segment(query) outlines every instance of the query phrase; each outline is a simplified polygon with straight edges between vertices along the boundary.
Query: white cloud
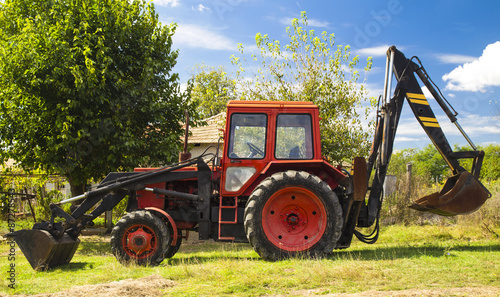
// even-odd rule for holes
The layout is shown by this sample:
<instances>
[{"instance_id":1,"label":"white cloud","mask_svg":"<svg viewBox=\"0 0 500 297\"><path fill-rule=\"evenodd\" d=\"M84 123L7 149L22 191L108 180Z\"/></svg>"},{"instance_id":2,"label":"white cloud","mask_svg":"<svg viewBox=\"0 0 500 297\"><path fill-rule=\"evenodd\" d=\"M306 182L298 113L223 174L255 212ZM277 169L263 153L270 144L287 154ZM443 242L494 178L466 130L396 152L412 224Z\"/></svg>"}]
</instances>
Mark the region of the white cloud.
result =
<instances>
[{"instance_id":1,"label":"white cloud","mask_svg":"<svg viewBox=\"0 0 500 297\"><path fill-rule=\"evenodd\" d=\"M482 56L476 60L457 67L449 73L444 75L442 79L448 82L445 89L459 91L475 91L485 92L488 86L500 86L500 40L487 46L484 50Z\"/></svg>"},{"instance_id":2,"label":"white cloud","mask_svg":"<svg viewBox=\"0 0 500 297\"><path fill-rule=\"evenodd\" d=\"M430 92L426 86L421 86L422 91L424 95L427 99L434 98L432 94Z\"/></svg>"},{"instance_id":3,"label":"white cloud","mask_svg":"<svg viewBox=\"0 0 500 297\"><path fill-rule=\"evenodd\" d=\"M375 57L385 56L390 46L388 45L380 45L380 46L365 48L360 49L356 50L356 53L360 55L366 56L370 56Z\"/></svg>"},{"instance_id":4,"label":"white cloud","mask_svg":"<svg viewBox=\"0 0 500 297\"><path fill-rule=\"evenodd\" d=\"M175 7L180 5L180 0L153 0L153 2L155 5L162 6L168 6Z\"/></svg>"},{"instance_id":5,"label":"white cloud","mask_svg":"<svg viewBox=\"0 0 500 297\"><path fill-rule=\"evenodd\" d=\"M201 12L207 11L205 12L211 12L211 9L210 8L203 5L204 4L199 4L196 6L192 6L192 10L198 11Z\"/></svg>"},{"instance_id":6,"label":"white cloud","mask_svg":"<svg viewBox=\"0 0 500 297\"><path fill-rule=\"evenodd\" d=\"M316 27L320 27L325 28L329 27L330 23L326 21L322 21L315 19L308 19L307 21L309 26ZM287 17L280 19L280 23L284 25L291 26L293 18Z\"/></svg>"},{"instance_id":7,"label":"white cloud","mask_svg":"<svg viewBox=\"0 0 500 297\"><path fill-rule=\"evenodd\" d=\"M214 50L231 50L235 51L237 47L237 43L225 36L209 30L205 27L189 24L179 24L175 34L173 37L175 43L183 45L194 48L202 48Z\"/></svg>"},{"instance_id":8,"label":"white cloud","mask_svg":"<svg viewBox=\"0 0 500 297\"><path fill-rule=\"evenodd\" d=\"M321 21L314 19L309 19L308 22L309 25L314 27L318 27L327 28L330 24L329 22L325 21Z\"/></svg>"},{"instance_id":9,"label":"white cloud","mask_svg":"<svg viewBox=\"0 0 500 297\"><path fill-rule=\"evenodd\" d=\"M487 136L494 139L500 137L500 128L498 125L492 124L497 122L497 119L493 116L483 116L476 114L466 114L468 115L461 114L458 119L460 122L460 124L468 135L476 136L476 137L480 135ZM442 125L445 132L449 131L450 135L461 135L457 128L449 121L447 117L446 117L440 121L446 120L446 124Z\"/></svg>"},{"instance_id":10,"label":"white cloud","mask_svg":"<svg viewBox=\"0 0 500 297\"><path fill-rule=\"evenodd\" d=\"M482 144L493 139L500 139L500 127L492 123L499 121L493 116L483 116L476 114L459 114L458 120L461 126L475 144ZM417 146L430 143L430 139L420 125L411 111L403 111L397 131L395 145L405 147L405 144L401 145L400 142L415 142L412 146ZM436 117L446 137L451 145L458 144L467 146L467 142L455 125L451 122L447 116L439 112Z\"/></svg>"},{"instance_id":11,"label":"white cloud","mask_svg":"<svg viewBox=\"0 0 500 297\"><path fill-rule=\"evenodd\" d=\"M400 137L398 136L395 141L400 142L410 142L421 141L421 139L420 138L406 137L402 136Z\"/></svg>"},{"instance_id":12,"label":"white cloud","mask_svg":"<svg viewBox=\"0 0 500 297\"><path fill-rule=\"evenodd\" d=\"M377 98L381 95L383 94L383 85L380 85L372 83L365 83L364 85L366 89L368 92L368 96Z\"/></svg>"},{"instance_id":13,"label":"white cloud","mask_svg":"<svg viewBox=\"0 0 500 297\"><path fill-rule=\"evenodd\" d=\"M442 55L437 55L437 57L442 63L451 64L461 64L470 63L478 59L477 58L477 57L468 56L464 55L450 54L444 54Z\"/></svg>"}]
</instances>

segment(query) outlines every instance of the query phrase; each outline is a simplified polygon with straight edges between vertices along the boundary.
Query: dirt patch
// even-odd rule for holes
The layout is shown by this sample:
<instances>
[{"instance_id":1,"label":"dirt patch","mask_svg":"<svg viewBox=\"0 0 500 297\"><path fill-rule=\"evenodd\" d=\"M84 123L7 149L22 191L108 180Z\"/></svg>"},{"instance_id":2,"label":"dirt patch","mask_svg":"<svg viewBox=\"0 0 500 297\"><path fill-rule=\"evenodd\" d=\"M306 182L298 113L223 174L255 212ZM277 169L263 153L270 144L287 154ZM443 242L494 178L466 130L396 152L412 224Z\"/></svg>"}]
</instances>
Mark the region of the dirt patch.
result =
<instances>
[{"instance_id":1,"label":"dirt patch","mask_svg":"<svg viewBox=\"0 0 500 297\"><path fill-rule=\"evenodd\" d=\"M300 290L286 296L318 296L316 295L335 297L347 297L360 296L362 297L367 296L371 297L400 296L411 297L424 296L428 297L447 296L500 296L500 287L468 287L464 288L445 288L427 289L419 290L415 289L395 291L378 291L372 290L355 293L347 293L325 294L325 290L321 289L307 290Z\"/></svg>"},{"instance_id":2,"label":"dirt patch","mask_svg":"<svg viewBox=\"0 0 500 297\"><path fill-rule=\"evenodd\" d=\"M63 291L51 294L21 295L16 296L45 297L87 297L91 296L102 297L114 296L133 297L144 297L163 296L161 289L166 289L175 285L173 281L169 280L157 275L152 275L147 277L136 279L127 279L103 284L76 286L70 289Z\"/></svg>"}]
</instances>

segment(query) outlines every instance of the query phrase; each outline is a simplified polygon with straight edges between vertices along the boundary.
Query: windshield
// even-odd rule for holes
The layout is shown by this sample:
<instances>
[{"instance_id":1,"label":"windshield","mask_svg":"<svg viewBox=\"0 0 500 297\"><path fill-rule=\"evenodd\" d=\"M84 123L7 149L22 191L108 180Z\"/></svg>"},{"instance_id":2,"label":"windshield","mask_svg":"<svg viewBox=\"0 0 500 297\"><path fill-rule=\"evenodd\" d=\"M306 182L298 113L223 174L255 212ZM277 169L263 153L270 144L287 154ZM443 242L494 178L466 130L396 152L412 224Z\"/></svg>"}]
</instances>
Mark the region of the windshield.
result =
<instances>
[{"instance_id":1,"label":"windshield","mask_svg":"<svg viewBox=\"0 0 500 297\"><path fill-rule=\"evenodd\" d=\"M264 114L233 114L231 117L231 122L228 155L229 158L237 158L262 159L265 155L266 134L267 126L267 116Z\"/></svg>"},{"instance_id":2,"label":"windshield","mask_svg":"<svg viewBox=\"0 0 500 297\"><path fill-rule=\"evenodd\" d=\"M311 121L311 116L308 114L280 114L277 118L276 138L275 157L277 159L312 159L313 156Z\"/></svg>"}]
</instances>

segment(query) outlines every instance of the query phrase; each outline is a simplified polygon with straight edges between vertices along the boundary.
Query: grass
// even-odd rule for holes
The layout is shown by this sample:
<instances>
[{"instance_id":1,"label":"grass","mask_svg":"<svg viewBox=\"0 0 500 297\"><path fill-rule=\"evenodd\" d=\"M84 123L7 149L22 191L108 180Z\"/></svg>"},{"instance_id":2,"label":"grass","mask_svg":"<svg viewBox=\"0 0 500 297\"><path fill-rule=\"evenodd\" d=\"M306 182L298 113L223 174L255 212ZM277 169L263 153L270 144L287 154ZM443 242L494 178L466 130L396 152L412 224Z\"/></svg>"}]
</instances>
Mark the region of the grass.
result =
<instances>
[{"instance_id":1,"label":"grass","mask_svg":"<svg viewBox=\"0 0 500 297\"><path fill-rule=\"evenodd\" d=\"M176 285L162 291L166 295L179 296L232 295L251 296L285 294L322 294L343 292L352 293L373 290L378 291L462 287L492 287L499 290L495 292L500 295L500 250L499 227L489 231L480 226L395 226L383 227L380 239L376 245L365 245L355 240L351 248L334 252L328 258L319 260L295 259L277 262L262 261L248 244L239 244L207 242L183 245L175 256L156 267L121 266L110 253L109 237L83 237L77 253L70 264L47 272L34 272L18 250L16 260L16 290L8 289L6 277L2 277L1 293L17 294L53 293L79 285L97 284L132 278L139 278L155 274L174 281ZM0 268L4 274L7 267L8 246L4 242L0 247Z\"/></svg>"}]
</instances>

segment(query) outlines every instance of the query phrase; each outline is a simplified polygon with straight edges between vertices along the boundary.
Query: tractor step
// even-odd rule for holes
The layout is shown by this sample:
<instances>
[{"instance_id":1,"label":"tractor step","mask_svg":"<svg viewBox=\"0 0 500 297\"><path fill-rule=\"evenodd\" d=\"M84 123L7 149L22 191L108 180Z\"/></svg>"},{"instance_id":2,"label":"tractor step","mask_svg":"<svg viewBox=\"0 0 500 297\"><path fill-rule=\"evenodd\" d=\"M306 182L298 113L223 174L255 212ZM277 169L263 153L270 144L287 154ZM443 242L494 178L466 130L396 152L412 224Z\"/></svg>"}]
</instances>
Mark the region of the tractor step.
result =
<instances>
[{"instance_id":1,"label":"tractor step","mask_svg":"<svg viewBox=\"0 0 500 297\"><path fill-rule=\"evenodd\" d=\"M219 216L218 220L219 224L218 233L218 239L221 240L235 240L235 237L225 236L222 235L223 231L222 230L222 226L225 224L229 224L233 225L238 223L238 197L234 197L234 204L232 205L223 205L224 200L225 199L221 196L219 200L220 204L219 205ZM224 221L223 218L222 212L227 209L231 209L230 210L234 209L234 220Z\"/></svg>"}]
</instances>

